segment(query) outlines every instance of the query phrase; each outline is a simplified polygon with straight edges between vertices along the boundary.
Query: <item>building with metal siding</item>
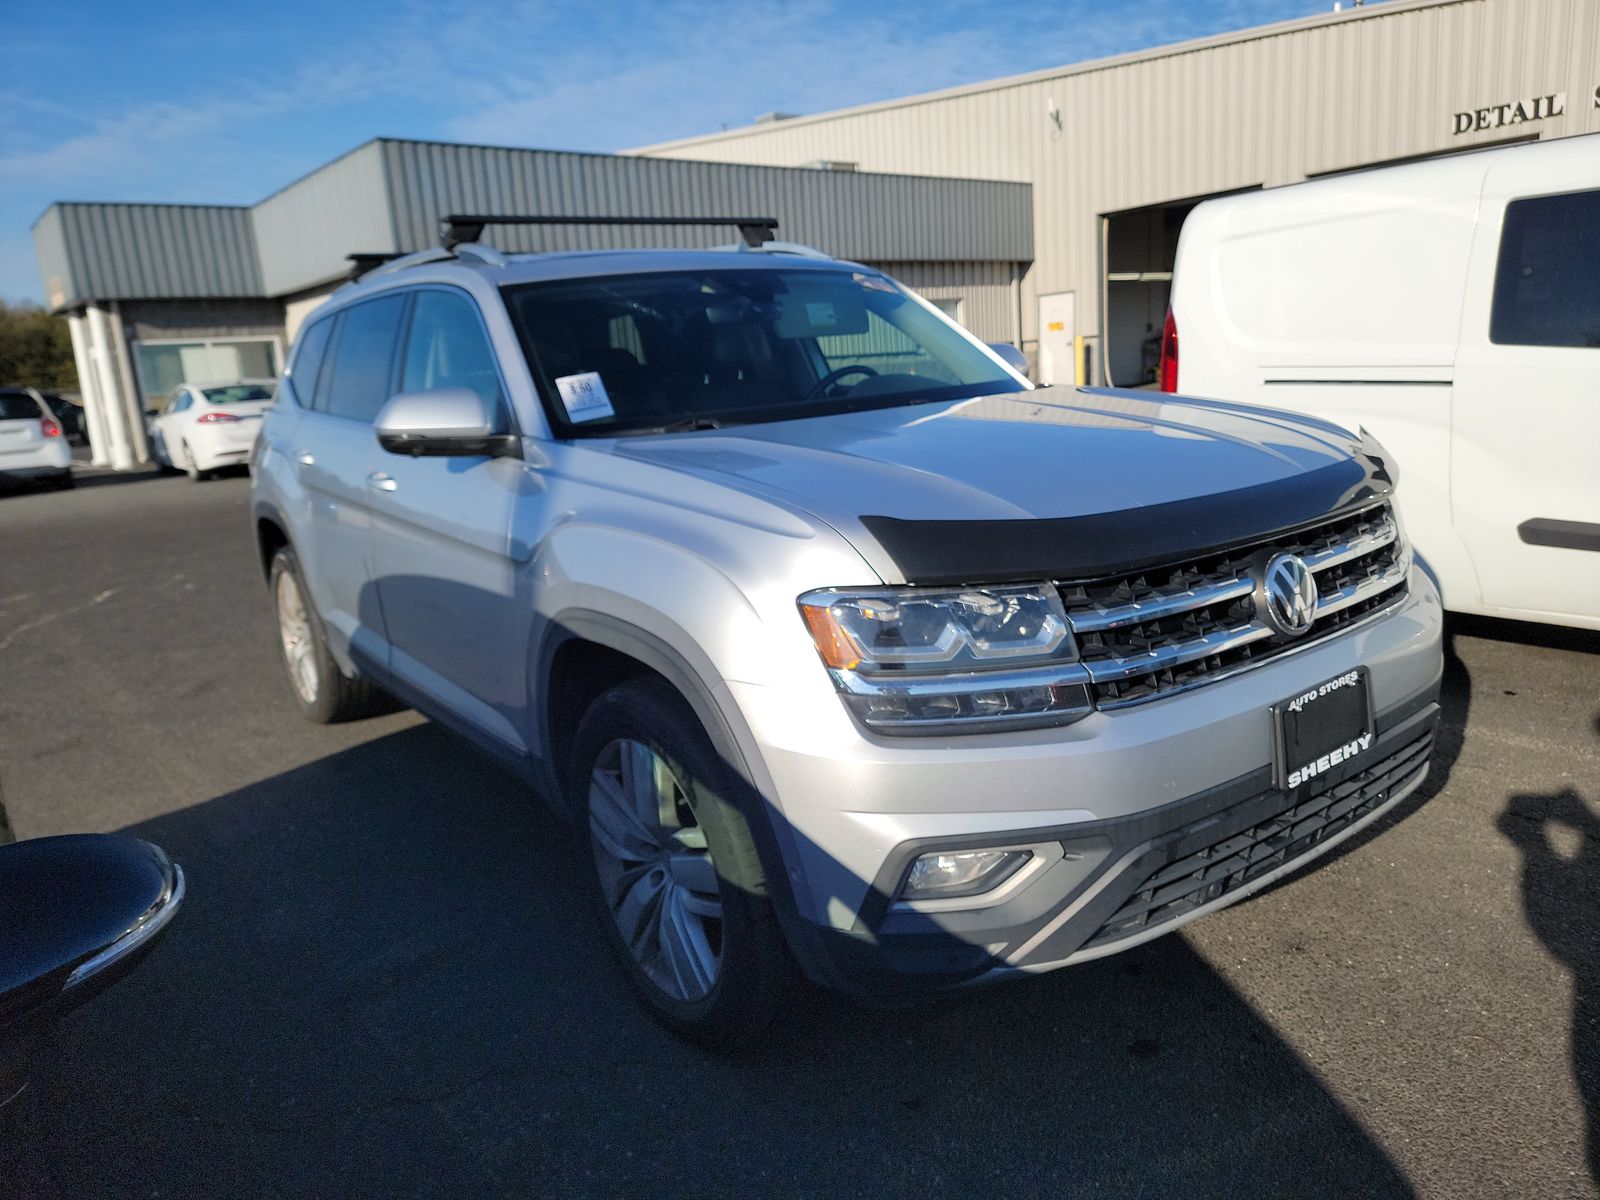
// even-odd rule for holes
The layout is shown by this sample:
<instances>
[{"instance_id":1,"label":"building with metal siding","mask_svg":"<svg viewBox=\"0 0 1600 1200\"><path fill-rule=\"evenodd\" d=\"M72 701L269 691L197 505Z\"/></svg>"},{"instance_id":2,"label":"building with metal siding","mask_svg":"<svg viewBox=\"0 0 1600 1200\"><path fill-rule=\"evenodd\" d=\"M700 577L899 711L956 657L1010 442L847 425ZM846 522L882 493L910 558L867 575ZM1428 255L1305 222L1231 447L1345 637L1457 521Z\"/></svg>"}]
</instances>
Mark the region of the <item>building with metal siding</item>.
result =
<instances>
[{"instance_id":1,"label":"building with metal siding","mask_svg":"<svg viewBox=\"0 0 1600 1200\"><path fill-rule=\"evenodd\" d=\"M344 279L352 252L402 253L438 244L440 216L452 212L641 216L776 216L781 237L866 263L888 263L988 340L1018 341L1020 281L1033 253L1033 206L1026 183L755 166L377 139L317 169L251 207L57 203L33 227L49 307L68 314L96 459L125 467L145 457L141 410L185 379L273 375L303 318ZM730 241L726 228L491 227L484 239L510 252L652 246L701 247Z\"/></svg>"},{"instance_id":2,"label":"building with metal siding","mask_svg":"<svg viewBox=\"0 0 1600 1200\"><path fill-rule=\"evenodd\" d=\"M1377 4L997 81L816 115L777 120L632 151L635 155L778 165L842 159L866 170L1029 181L1033 186L1036 253L1021 287L1025 349L1037 355L1040 335L1065 339L1051 359L1073 354L1073 334L1088 343L1092 378L1127 385L1151 379L1153 340L1163 320L1178 231L1193 204L1220 193L1294 183L1317 175L1531 138L1549 138L1600 130L1600 3L1595 0L1392 0Z\"/></svg>"}]
</instances>

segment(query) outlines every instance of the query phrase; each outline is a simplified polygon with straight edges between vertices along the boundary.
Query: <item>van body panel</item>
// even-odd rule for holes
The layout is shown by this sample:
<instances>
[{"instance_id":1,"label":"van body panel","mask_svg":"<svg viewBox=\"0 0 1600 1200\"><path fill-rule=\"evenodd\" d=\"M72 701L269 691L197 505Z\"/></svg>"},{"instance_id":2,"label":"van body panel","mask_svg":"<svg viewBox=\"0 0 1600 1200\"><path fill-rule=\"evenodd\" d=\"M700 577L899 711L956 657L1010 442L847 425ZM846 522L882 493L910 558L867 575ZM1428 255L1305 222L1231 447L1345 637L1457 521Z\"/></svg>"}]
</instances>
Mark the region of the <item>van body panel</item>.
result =
<instances>
[{"instance_id":1,"label":"van body panel","mask_svg":"<svg viewBox=\"0 0 1600 1200\"><path fill-rule=\"evenodd\" d=\"M1575 193L1600 193L1600 137L1551 144L1538 159L1505 159L1493 165L1486 178L1468 276L1456 370L1451 497L1453 523L1473 549L1484 607L1539 619L1600 627L1600 551L1529 543L1518 530L1529 521L1581 522L1600 531L1600 337L1590 346L1496 344L1491 338L1491 320L1507 207L1516 200ZM1506 270L1536 270L1508 262ZM1582 235L1600 240L1600 228Z\"/></svg>"},{"instance_id":2,"label":"van body panel","mask_svg":"<svg viewBox=\"0 0 1600 1200\"><path fill-rule=\"evenodd\" d=\"M1600 134L1366 171L1209 201L1190 214L1180 238L1172 300L1181 351L1177 386L1183 394L1269 405L1320 416L1352 430L1365 427L1393 454L1400 468L1397 498L1402 518L1451 609L1600 628L1600 552L1528 543L1517 531L1528 520L1600 524L1600 347L1495 345L1488 334L1506 204L1520 197L1600 188Z\"/></svg>"}]
</instances>

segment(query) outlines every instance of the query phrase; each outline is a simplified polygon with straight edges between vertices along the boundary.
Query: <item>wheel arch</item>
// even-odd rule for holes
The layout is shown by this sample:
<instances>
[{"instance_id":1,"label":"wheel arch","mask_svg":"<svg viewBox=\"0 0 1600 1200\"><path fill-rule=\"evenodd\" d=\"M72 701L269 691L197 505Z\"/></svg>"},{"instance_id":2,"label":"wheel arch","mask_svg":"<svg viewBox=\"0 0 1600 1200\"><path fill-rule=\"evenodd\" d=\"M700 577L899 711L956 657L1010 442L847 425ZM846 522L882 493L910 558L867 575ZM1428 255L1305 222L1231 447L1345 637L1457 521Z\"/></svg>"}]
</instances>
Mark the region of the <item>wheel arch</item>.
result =
<instances>
[{"instance_id":1,"label":"wheel arch","mask_svg":"<svg viewBox=\"0 0 1600 1200\"><path fill-rule=\"evenodd\" d=\"M254 507L254 529L260 566L264 580L270 579L272 561L277 552L284 547L292 547L287 525L276 507L270 504L258 502Z\"/></svg>"},{"instance_id":2,"label":"wheel arch","mask_svg":"<svg viewBox=\"0 0 1600 1200\"><path fill-rule=\"evenodd\" d=\"M567 608L552 619L535 658L535 718L545 765L546 785L564 818L577 820L571 796L570 764L562 760L573 751L570 732L574 732L583 711L559 711L563 656L584 652L582 647L597 647L617 664L634 663L637 672L658 675L688 703L729 773L734 802L748 823L765 879L765 893L773 903L793 949L804 965L810 957L808 936L799 915L788 864L800 861L792 844L793 834L774 800L772 784L763 764L743 749L752 735L735 709L717 699L709 662L698 670L686 654L657 634L612 615L592 610ZM623 677L590 681L594 697Z\"/></svg>"}]
</instances>

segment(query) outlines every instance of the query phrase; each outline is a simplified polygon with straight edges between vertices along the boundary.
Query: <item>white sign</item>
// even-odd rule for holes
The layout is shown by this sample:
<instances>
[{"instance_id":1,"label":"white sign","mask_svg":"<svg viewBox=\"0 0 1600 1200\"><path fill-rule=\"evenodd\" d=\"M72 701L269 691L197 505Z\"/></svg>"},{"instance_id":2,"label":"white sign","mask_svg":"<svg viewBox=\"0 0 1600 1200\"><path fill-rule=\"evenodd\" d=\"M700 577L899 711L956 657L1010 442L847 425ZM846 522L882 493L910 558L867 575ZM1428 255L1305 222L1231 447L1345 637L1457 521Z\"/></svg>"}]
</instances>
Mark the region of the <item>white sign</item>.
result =
<instances>
[{"instance_id":1,"label":"white sign","mask_svg":"<svg viewBox=\"0 0 1600 1200\"><path fill-rule=\"evenodd\" d=\"M556 384L569 419L576 423L606 418L614 415L614 409L599 374L595 371L556 378Z\"/></svg>"}]
</instances>

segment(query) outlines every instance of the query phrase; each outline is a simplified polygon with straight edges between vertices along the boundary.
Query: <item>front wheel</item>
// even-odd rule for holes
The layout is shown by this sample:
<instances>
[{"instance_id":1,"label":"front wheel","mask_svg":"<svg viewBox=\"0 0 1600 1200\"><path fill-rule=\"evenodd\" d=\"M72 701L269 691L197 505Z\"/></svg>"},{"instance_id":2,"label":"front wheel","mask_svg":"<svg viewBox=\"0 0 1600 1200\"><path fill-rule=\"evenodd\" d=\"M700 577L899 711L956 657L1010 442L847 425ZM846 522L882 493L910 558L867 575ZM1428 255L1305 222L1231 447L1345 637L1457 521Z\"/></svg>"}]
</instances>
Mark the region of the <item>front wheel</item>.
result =
<instances>
[{"instance_id":1,"label":"front wheel","mask_svg":"<svg viewBox=\"0 0 1600 1200\"><path fill-rule=\"evenodd\" d=\"M328 724L359 718L383 711L386 697L370 682L344 675L329 651L323 626L311 605L294 552L286 546L278 550L271 563L270 584L277 615L280 647L293 695L304 716L315 723Z\"/></svg>"},{"instance_id":2,"label":"front wheel","mask_svg":"<svg viewBox=\"0 0 1600 1200\"><path fill-rule=\"evenodd\" d=\"M602 694L579 724L573 782L586 817L597 898L607 933L631 979L655 1014L674 1030L698 1041L732 1045L751 1039L768 1025L797 975L768 897L748 823L733 802L728 771L686 701L661 680L636 678Z\"/></svg>"}]
</instances>

